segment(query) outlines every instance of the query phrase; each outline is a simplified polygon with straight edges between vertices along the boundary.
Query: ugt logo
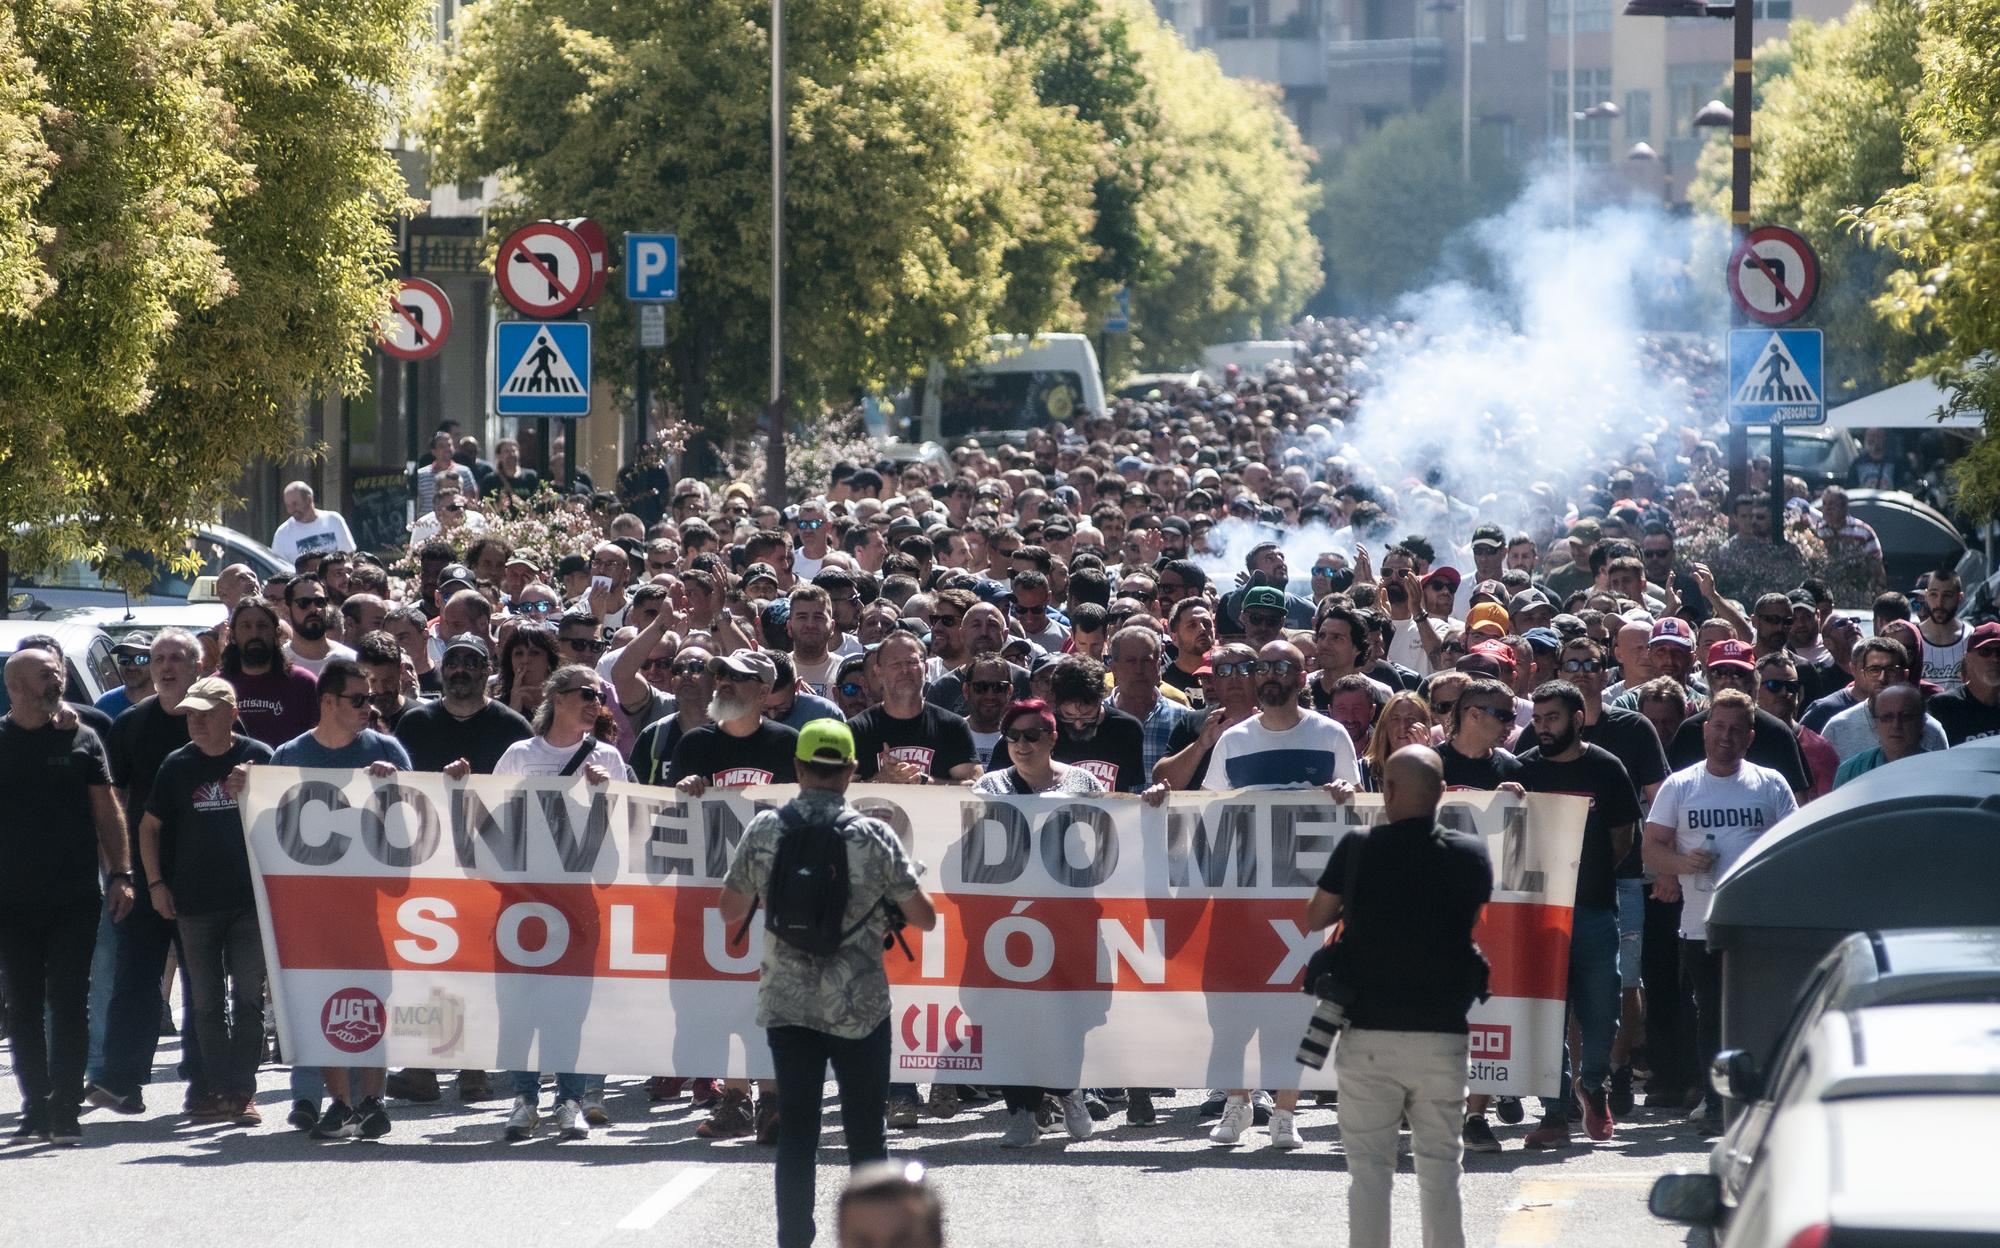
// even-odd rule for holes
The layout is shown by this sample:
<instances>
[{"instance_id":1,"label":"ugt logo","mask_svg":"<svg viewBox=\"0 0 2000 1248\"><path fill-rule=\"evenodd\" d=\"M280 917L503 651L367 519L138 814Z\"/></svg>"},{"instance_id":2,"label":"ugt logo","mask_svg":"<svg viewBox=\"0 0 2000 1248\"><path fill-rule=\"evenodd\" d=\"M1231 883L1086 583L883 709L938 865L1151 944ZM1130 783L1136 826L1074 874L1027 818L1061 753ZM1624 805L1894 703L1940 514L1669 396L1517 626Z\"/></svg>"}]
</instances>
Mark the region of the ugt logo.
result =
<instances>
[{"instance_id":1,"label":"ugt logo","mask_svg":"<svg viewBox=\"0 0 2000 1248\"><path fill-rule=\"evenodd\" d=\"M1511 1055L1511 1026L1502 1024L1476 1023L1469 1026L1469 1056L1472 1061L1507 1061Z\"/></svg>"},{"instance_id":2,"label":"ugt logo","mask_svg":"<svg viewBox=\"0 0 2000 1248\"><path fill-rule=\"evenodd\" d=\"M384 1031L384 1009L381 999L365 988L351 987L337 991L326 1000L321 1013L321 1024L324 1037L335 1048L350 1054L362 1053L375 1046L382 1038Z\"/></svg>"},{"instance_id":3,"label":"ugt logo","mask_svg":"<svg viewBox=\"0 0 2000 1248\"><path fill-rule=\"evenodd\" d=\"M905 1051L899 1058L899 1067L906 1070L975 1071L983 1068L983 1031L979 1025L971 1023L963 1010L955 1005L944 1011L937 1003L907 1006L901 1017L901 1034Z\"/></svg>"}]
</instances>

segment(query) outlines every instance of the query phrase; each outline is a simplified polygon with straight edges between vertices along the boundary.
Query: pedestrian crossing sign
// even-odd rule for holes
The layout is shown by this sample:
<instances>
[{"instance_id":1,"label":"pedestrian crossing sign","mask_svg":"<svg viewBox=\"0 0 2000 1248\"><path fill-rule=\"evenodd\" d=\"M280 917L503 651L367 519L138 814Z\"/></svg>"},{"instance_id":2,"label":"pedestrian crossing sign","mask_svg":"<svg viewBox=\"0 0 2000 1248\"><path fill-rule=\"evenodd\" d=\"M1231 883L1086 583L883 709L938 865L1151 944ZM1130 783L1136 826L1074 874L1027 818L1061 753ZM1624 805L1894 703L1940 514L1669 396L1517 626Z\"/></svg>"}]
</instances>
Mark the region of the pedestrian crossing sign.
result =
<instances>
[{"instance_id":1,"label":"pedestrian crossing sign","mask_svg":"<svg viewBox=\"0 0 2000 1248\"><path fill-rule=\"evenodd\" d=\"M1765 424L1777 426L1823 425L1826 421L1822 332L1817 329L1758 329L1734 329L1730 336L1730 419L1732 424Z\"/></svg>"},{"instance_id":2,"label":"pedestrian crossing sign","mask_svg":"<svg viewBox=\"0 0 2000 1248\"><path fill-rule=\"evenodd\" d=\"M494 351L494 412L501 416L537 416L582 417L589 413L591 374L590 325L581 322L505 321L497 322Z\"/></svg>"}]
</instances>

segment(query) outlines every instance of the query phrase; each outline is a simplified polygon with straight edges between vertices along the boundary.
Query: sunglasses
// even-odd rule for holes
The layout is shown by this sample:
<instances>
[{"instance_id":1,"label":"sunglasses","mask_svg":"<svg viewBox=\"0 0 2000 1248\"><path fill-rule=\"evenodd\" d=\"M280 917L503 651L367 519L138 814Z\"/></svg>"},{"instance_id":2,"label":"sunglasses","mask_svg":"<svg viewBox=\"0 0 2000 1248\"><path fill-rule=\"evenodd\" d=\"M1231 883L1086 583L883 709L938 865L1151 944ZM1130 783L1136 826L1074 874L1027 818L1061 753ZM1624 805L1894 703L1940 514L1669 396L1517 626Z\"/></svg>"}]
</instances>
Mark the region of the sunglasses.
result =
<instances>
[{"instance_id":1,"label":"sunglasses","mask_svg":"<svg viewBox=\"0 0 2000 1248\"><path fill-rule=\"evenodd\" d=\"M358 711L367 709L371 701L371 695L365 693L352 695L330 695L338 702L343 702Z\"/></svg>"},{"instance_id":2,"label":"sunglasses","mask_svg":"<svg viewBox=\"0 0 2000 1248\"><path fill-rule=\"evenodd\" d=\"M641 664L642 671L662 671L673 672L678 670L671 658L652 658L645 661Z\"/></svg>"},{"instance_id":3,"label":"sunglasses","mask_svg":"<svg viewBox=\"0 0 2000 1248\"><path fill-rule=\"evenodd\" d=\"M838 684L838 690L844 697L855 698L865 697L866 691L861 683L854 681L848 681Z\"/></svg>"},{"instance_id":4,"label":"sunglasses","mask_svg":"<svg viewBox=\"0 0 2000 1248\"><path fill-rule=\"evenodd\" d=\"M603 640L570 638L562 640L562 645L566 648L579 653L600 654L605 652L606 646Z\"/></svg>"},{"instance_id":5,"label":"sunglasses","mask_svg":"<svg viewBox=\"0 0 2000 1248\"><path fill-rule=\"evenodd\" d=\"M1255 669L1257 673L1287 676L1299 670L1300 665L1293 660L1280 660L1266 661L1260 660L1256 662Z\"/></svg>"},{"instance_id":6,"label":"sunglasses","mask_svg":"<svg viewBox=\"0 0 2000 1248\"><path fill-rule=\"evenodd\" d=\"M933 628L954 627L961 623L962 617L954 615L950 616L936 615L928 616L928 621Z\"/></svg>"},{"instance_id":7,"label":"sunglasses","mask_svg":"<svg viewBox=\"0 0 2000 1248\"><path fill-rule=\"evenodd\" d=\"M673 564L669 561L653 561L649 560L646 565L649 572L659 573L662 572L668 572L672 570Z\"/></svg>"},{"instance_id":8,"label":"sunglasses","mask_svg":"<svg viewBox=\"0 0 2000 1248\"><path fill-rule=\"evenodd\" d=\"M816 531L824 527L826 522L822 520L799 520L797 524L798 529L802 531Z\"/></svg>"},{"instance_id":9,"label":"sunglasses","mask_svg":"<svg viewBox=\"0 0 2000 1248\"><path fill-rule=\"evenodd\" d=\"M1761 683L1763 689L1774 694L1797 694L1803 686L1799 680L1786 680L1771 678L1766 678Z\"/></svg>"},{"instance_id":10,"label":"sunglasses","mask_svg":"<svg viewBox=\"0 0 2000 1248\"><path fill-rule=\"evenodd\" d=\"M446 514L451 514L456 515L465 512L465 507L461 504L452 504L444 507L443 509Z\"/></svg>"},{"instance_id":11,"label":"sunglasses","mask_svg":"<svg viewBox=\"0 0 2000 1248\"><path fill-rule=\"evenodd\" d=\"M141 668L150 665L150 654L117 655L117 662L120 667L128 667Z\"/></svg>"},{"instance_id":12,"label":"sunglasses","mask_svg":"<svg viewBox=\"0 0 2000 1248\"><path fill-rule=\"evenodd\" d=\"M674 675L681 676L688 676L701 675L706 671L707 665L706 660L685 660L672 663L668 670ZM658 661L649 661L648 667Z\"/></svg>"},{"instance_id":13,"label":"sunglasses","mask_svg":"<svg viewBox=\"0 0 2000 1248\"><path fill-rule=\"evenodd\" d=\"M1003 734L1008 743L1039 743L1047 733L1044 728L1009 729Z\"/></svg>"},{"instance_id":14,"label":"sunglasses","mask_svg":"<svg viewBox=\"0 0 2000 1248\"><path fill-rule=\"evenodd\" d=\"M994 694L1008 692L1013 688L1010 681L975 681L970 683L968 687L971 692L981 694Z\"/></svg>"},{"instance_id":15,"label":"sunglasses","mask_svg":"<svg viewBox=\"0 0 2000 1248\"><path fill-rule=\"evenodd\" d=\"M1602 671L1604 666L1601 661L1593 659L1572 659L1563 661L1560 666L1562 671L1574 673L1594 673Z\"/></svg>"},{"instance_id":16,"label":"sunglasses","mask_svg":"<svg viewBox=\"0 0 2000 1248\"><path fill-rule=\"evenodd\" d=\"M1457 699L1435 701L1431 704L1433 713L1439 717L1451 714L1458 704Z\"/></svg>"},{"instance_id":17,"label":"sunglasses","mask_svg":"<svg viewBox=\"0 0 2000 1248\"><path fill-rule=\"evenodd\" d=\"M1280 612L1267 612L1259 611L1244 614L1245 622L1264 628L1273 628L1282 627L1285 621L1285 615Z\"/></svg>"},{"instance_id":18,"label":"sunglasses","mask_svg":"<svg viewBox=\"0 0 2000 1248\"><path fill-rule=\"evenodd\" d=\"M1316 565L1311 570L1311 574L1316 577L1327 579L1333 578L1341 569L1335 565Z\"/></svg>"},{"instance_id":19,"label":"sunglasses","mask_svg":"<svg viewBox=\"0 0 2000 1248\"><path fill-rule=\"evenodd\" d=\"M1774 615L1758 614L1756 618L1758 622L1775 627L1789 627L1792 621L1791 615Z\"/></svg>"},{"instance_id":20,"label":"sunglasses","mask_svg":"<svg viewBox=\"0 0 2000 1248\"><path fill-rule=\"evenodd\" d=\"M533 601L513 604L512 609L516 614L531 615L553 614L559 611L560 607L558 603L546 601Z\"/></svg>"},{"instance_id":21,"label":"sunglasses","mask_svg":"<svg viewBox=\"0 0 2000 1248\"><path fill-rule=\"evenodd\" d=\"M1212 674L1219 677L1228 677L1249 676L1255 674L1258 664L1253 659L1233 662L1225 662L1211 665Z\"/></svg>"},{"instance_id":22,"label":"sunglasses","mask_svg":"<svg viewBox=\"0 0 2000 1248\"><path fill-rule=\"evenodd\" d=\"M292 598L290 605L297 608L306 609L325 609L329 604L329 598L324 596Z\"/></svg>"},{"instance_id":23,"label":"sunglasses","mask_svg":"<svg viewBox=\"0 0 2000 1248\"><path fill-rule=\"evenodd\" d=\"M1464 704L1462 708L1463 712L1482 714L1498 722L1511 722L1512 718L1511 709L1503 709L1493 706L1478 704Z\"/></svg>"},{"instance_id":24,"label":"sunglasses","mask_svg":"<svg viewBox=\"0 0 2000 1248\"><path fill-rule=\"evenodd\" d=\"M570 690L564 690L559 692L573 693L586 703L598 703L602 701L602 694L597 688L586 686Z\"/></svg>"},{"instance_id":25,"label":"sunglasses","mask_svg":"<svg viewBox=\"0 0 2000 1248\"><path fill-rule=\"evenodd\" d=\"M1025 616L1046 617L1049 613L1050 608L1046 606L1034 607L1018 606L1014 609L1017 616Z\"/></svg>"},{"instance_id":26,"label":"sunglasses","mask_svg":"<svg viewBox=\"0 0 2000 1248\"><path fill-rule=\"evenodd\" d=\"M462 669L467 670L482 671L487 669L489 665L488 660L474 656L468 656L464 657L452 656L444 659L440 666L445 670Z\"/></svg>"}]
</instances>

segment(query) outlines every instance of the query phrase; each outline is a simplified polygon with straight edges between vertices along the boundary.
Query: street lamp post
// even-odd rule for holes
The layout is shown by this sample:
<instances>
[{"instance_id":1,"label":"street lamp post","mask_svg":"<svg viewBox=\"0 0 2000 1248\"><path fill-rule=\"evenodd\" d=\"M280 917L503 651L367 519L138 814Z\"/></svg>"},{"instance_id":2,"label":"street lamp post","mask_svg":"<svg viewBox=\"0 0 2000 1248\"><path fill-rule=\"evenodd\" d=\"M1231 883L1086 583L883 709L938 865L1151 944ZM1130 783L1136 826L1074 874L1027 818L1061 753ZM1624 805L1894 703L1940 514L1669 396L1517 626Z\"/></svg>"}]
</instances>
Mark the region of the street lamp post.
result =
<instances>
[{"instance_id":1,"label":"street lamp post","mask_svg":"<svg viewBox=\"0 0 2000 1248\"><path fill-rule=\"evenodd\" d=\"M1570 173L1568 192L1568 212L1570 228L1574 229L1576 202L1576 127L1578 122L1611 119L1620 116L1622 111L1613 101L1602 101L1580 110L1572 108L1570 115L1570 136L1568 158ZM1574 88L1572 84L1570 99L1574 102ZM1572 81L1574 71L1572 66Z\"/></svg>"},{"instance_id":2,"label":"street lamp post","mask_svg":"<svg viewBox=\"0 0 2000 1248\"><path fill-rule=\"evenodd\" d=\"M1461 114L1460 159L1462 180L1469 185L1472 179L1471 164L1471 131L1472 121L1471 98L1472 71L1471 6L1485 0L1464 0L1463 4L1449 0L1435 0L1426 6L1427 11L1439 14L1456 11L1461 13L1462 57L1460 110Z\"/></svg>"}]
</instances>

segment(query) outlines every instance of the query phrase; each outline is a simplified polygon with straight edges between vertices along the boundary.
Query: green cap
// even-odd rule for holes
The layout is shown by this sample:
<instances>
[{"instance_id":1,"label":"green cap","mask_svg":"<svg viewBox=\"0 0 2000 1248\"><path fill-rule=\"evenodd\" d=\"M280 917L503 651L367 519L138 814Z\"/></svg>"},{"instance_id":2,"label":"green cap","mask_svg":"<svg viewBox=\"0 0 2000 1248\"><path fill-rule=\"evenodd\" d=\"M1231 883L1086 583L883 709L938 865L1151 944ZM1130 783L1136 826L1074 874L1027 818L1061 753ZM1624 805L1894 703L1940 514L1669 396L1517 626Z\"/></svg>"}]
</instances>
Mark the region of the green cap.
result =
<instances>
[{"instance_id":1,"label":"green cap","mask_svg":"<svg viewBox=\"0 0 2000 1248\"><path fill-rule=\"evenodd\" d=\"M853 763L856 758L856 747L851 731L845 723L830 717L807 722L800 730L795 755L798 761L826 763Z\"/></svg>"},{"instance_id":2,"label":"green cap","mask_svg":"<svg viewBox=\"0 0 2000 1248\"><path fill-rule=\"evenodd\" d=\"M1288 605L1285 592L1277 587L1267 586L1257 586L1248 590L1242 601L1242 610L1266 609L1282 611L1287 611Z\"/></svg>"}]
</instances>

